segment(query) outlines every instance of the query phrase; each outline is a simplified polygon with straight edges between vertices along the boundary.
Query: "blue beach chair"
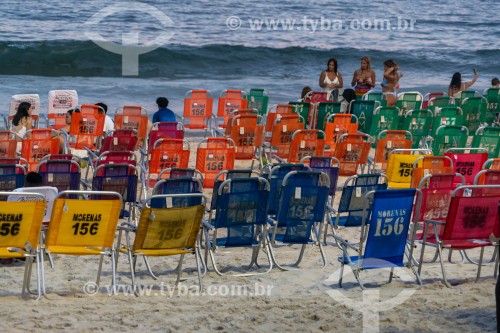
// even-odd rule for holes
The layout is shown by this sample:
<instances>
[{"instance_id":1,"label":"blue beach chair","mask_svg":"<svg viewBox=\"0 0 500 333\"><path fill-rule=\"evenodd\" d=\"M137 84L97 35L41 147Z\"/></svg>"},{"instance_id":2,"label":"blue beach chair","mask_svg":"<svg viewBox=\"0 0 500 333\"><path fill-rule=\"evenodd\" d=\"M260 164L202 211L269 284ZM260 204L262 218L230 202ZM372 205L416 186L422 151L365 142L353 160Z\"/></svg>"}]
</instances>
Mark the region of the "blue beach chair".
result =
<instances>
[{"instance_id":1,"label":"blue beach chair","mask_svg":"<svg viewBox=\"0 0 500 333\"><path fill-rule=\"evenodd\" d=\"M287 270L298 266L302 260L306 246L309 244L318 244L324 267L327 263L319 237L319 232L322 228L324 220L328 198L329 182L328 176L324 173L316 171L292 171L286 175L283 181L280 197L278 211L275 219L269 219L269 222L272 226L272 233L270 245L270 253L274 263L277 267L283 270ZM299 256L295 263L286 265L278 263L274 249L279 247L279 243L282 245L302 245Z\"/></svg>"},{"instance_id":2,"label":"blue beach chair","mask_svg":"<svg viewBox=\"0 0 500 333\"><path fill-rule=\"evenodd\" d=\"M421 196L420 191L415 189L403 189L401 190L388 190L370 191L364 197L364 212L360 242L358 246L339 237L335 236L342 248L343 254L339 259L341 266L339 281L339 286L342 286L343 272L345 264L350 266L361 288L365 289L360 277L361 270L391 268L389 284L392 280L394 267L406 267L411 268L416 277L417 282L422 285L420 278L413 264L412 246L407 254L408 260L404 262L406 246L410 224L412 220L412 212L416 194L417 213L419 211ZM351 256L348 250L353 250L356 254ZM418 216L413 216L414 223L418 220Z\"/></svg>"}]
</instances>

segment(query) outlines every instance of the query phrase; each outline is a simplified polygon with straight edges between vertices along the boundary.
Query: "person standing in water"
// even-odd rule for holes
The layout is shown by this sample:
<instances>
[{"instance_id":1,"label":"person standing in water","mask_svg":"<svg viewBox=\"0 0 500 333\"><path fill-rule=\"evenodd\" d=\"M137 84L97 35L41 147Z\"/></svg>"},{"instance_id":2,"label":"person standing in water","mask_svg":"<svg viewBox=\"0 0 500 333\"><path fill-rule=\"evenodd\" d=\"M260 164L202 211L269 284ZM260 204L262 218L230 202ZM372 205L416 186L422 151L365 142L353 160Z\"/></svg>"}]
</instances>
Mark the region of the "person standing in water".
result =
<instances>
[{"instance_id":1,"label":"person standing in water","mask_svg":"<svg viewBox=\"0 0 500 333\"><path fill-rule=\"evenodd\" d=\"M403 75L403 73L398 71L399 67L393 60L388 60L384 62L384 73L383 80L381 84L383 93L385 98L387 102L387 106L395 106L397 99L397 90L399 87L399 83L398 85L400 79Z\"/></svg>"}]
</instances>

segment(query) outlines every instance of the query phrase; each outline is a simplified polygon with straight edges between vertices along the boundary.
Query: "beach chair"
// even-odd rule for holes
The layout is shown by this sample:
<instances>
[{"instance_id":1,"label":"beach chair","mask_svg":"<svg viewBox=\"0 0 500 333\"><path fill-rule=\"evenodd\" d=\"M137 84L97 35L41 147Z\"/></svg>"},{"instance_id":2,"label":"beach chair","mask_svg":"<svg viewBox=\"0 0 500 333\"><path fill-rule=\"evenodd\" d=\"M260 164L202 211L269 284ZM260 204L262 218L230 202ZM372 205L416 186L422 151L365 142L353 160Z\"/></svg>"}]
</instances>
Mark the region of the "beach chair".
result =
<instances>
[{"instance_id":1,"label":"beach chair","mask_svg":"<svg viewBox=\"0 0 500 333\"><path fill-rule=\"evenodd\" d=\"M485 92L485 96L487 100L487 111L485 115L485 119L484 120L487 124L492 125L494 122L499 120L500 106L500 89L496 88L490 88Z\"/></svg>"},{"instance_id":2,"label":"beach chair","mask_svg":"<svg viewBox=\"0 0 500 333\"><path fill-rule=\"evenodd\" d=\"M484 163L482 168L485 169L496 170L500 170L500 158L490 158Z\"/></svg>"},{"instance_id":3,"label":"beach chair","mask_svg":"<svg viewBox=\"0 0 500 333\"><path fill-rule=\"evenodd\" d=\"M417 110L412 110L405 113L402 126L402 129L410 132L412 136L412 148L414 149L427 147L427 138L429 134L431 125L433 120L433 113L429 110L425 109Z\"/></svg>"},{"instance_id":4,"label":"beach chair","mask_svg":"<svg viewBox=\"0 0 500 333\"><path fill-rule=\"evenodd\" d=\"M147 198L144 209L142 208L138 227L128 224L119 227L125 231L126 245L119 250L128 254L131 277L131 284L136 296L139 296L136 280L136 261L139 256L155 257L180 256L180 260L177 269L177 278L175 286L180 282L184 257L187 254L194 254L196 262L199 286L198 292L202 293L203 287L201 268L203 264L203 259L199 252L198 240L205 208L205 197L200 193L191 193L193 194L158 195ZM170 204L174 198L194 197L202 199L200 204L184 207L177 207ZM156 208L149 205L151 199L159 199L167 203L167 207ZM150 265L146 265L151 276L157 280L157 276L151 271ZM135 233L135 238L132 243L130 235L131 232Z\"/></svg>"},{"instance_id":5,"label":"beach chair","mask_svg":"<svg viewBox=\"0 0 500 333\"><path fill-rule=\"evenodd\" d=\"M412 92L403 92L398 94L398 97L396 102L396 106L401 111L402 115L411 110L421 109L422 107L422 103L424 99L421 93L416 91Z\"/></svg>"},{"instance_id":6,"label":"beach chair","mask_svg":"<svg viewBox=\"0 0 500 333\"><path fill-rule=\"evenodd\" d=\"M290 150L289 155L287 159L289 163L298 163L303 157L310 156L322 156L323 154L325 143L324 136L325 138L325 133L320 130L298 130L293 133L292 138L290 145Z\"/></svg>"},{"instance_id":7,"label":"beach chair","mask_svg":"<svg viewBox=\"0 0 500 333\"><path fill-rule=\"evenodd\" d=\"M380 106L380 102L376 101L363 100L359 101L354 100L350 102L350 113L356 115L358 119L358 125L359 131L364 133L368 133L371 127L372 119L372 115L375 109Z\"/></svg>"},{"instance_id":8,"label":"beach chair","mask_svg":"<svg viewBox=\"0 0 500 333\"><path fill-rule=\"evenodd\" d=\"M262 151L264 126L263 125L263 118L258 115L250 115L237 115L231 119L231 131L230 138L234 141L236 146L235 159L240 160L252 160L257 159L260 163Z\"/></svg>"},{"instance_id":9,"label":"beach chair","mask_svg":"<svg viewBox=\"0 0 500 333\"><path fill-rule=\"evenodd\" d=\"M23 187L24 185L25 176L27 172L27 166L20 164L14 159L0 159L0 191L12 191L17 188Z\"/></svg>"},{"instance_id":10,"label":"beach chair","mask_svg":"<svg viewBox=\"0 0 500 333\"><path fill-rule=\"evenodd\" d=\"M384 96L382 92L380 91L374 91L370 90L362 96L362 100L369 101L375 101L379 102L381 106L386 106L387 101L384 98Z\"/></svg>"},{"instance_id":11,"label":"beach chair","mask_svg":"<svg viewBox=\"0 0 500 333\"><path fill-rule=\"evenodd\" d=\"M461 105L464 100L468 98L476 97L480 97L481 95L478 91L472 90L463 90L454 96L455 102L455 104L460 105Z\"/></svg>"},{"instance_id":12,"label":"beach chair","mask_svg":"<svg viewBox=\"0 0 500 333\"><path fill-rule=\"evenodd\" d=\"M392 106L386 107L379 106L374 111L372 115L372 121L369 130L368 134L375 138L377 138L380 132L385 131L398 130L401 116L401 112L398 107ZM376 141L372 147L375 148Z\"/></svg>"},{"instance_id":13,"label":"beach chair","mask_svg":"<svg viewBox=\"0 0 500 333\"><path fill-rule=\"evenodd\" d=\"M161 179L160 174L163 170L171 168L187 168L189 163L190 151L190 146L188 141L182 139L160 138L153 145L149 160L145 162L144 166L147 166L147 176L146 185L151 189L157 181Z\"/></svg>"},{"instance_id":14,"label":"beach chair","mask_svg":"<svg viewBox=\"0 0 500 333\"><path fill-rule=\"evenodd\" d=\"M411 188L418 188L421 181L424 177L430 174L434 175L447 174L454 173L453 162L451 158L447 156L432 156L429 155L425 156L420 156L414 161L411 179Z\"/></svg>"},{"instance_id":15,"label":"beach chair","mask_svg":"<svg viewBox=\"0 0 500 333\"><path fill-rule=\"evenodd\" d=\"M248 108L252 109L256 109L258 114L264 117L267 113L269 97L267 92L263 89L257 88L252 88L246 97L248 101L247 106Z\"/></svg>"},{"instance_id":16,"label":"beach chair","mask_svg":"<svg viewBox=\"0 0 500 333\"><path fill-rule=\"evenodd\" d=\"M59 153L60 145L59 133L57 131L50 129L33 129L27 131L23 139L22 144L21 156L28 162L28 171L35 171L38 164L46 155Z\"/></svg>"},{"instance_id":17,"label":"beach chair","mask_svg":"<svg viewBox=\"0 0 500 333\"><path fill-rule=\"evenodd\" d=\"M244 91L227 89L227 90L222 91L218 99L217 115L213 116L214 131L224 133L224 129L226 128L229 116L230 113L236 110L246 109L248 101L246 98L246 94Z\"/></svg>"},{"instance_id":18,"label":"beach chair","mask_svg":"<svg viewBox=\"0 0 500 333\"><path fill-rule=\"evenodd\" d=\"M17 143L18 143L15 138L15 134L12 131L8 130L1 130L0 133L0 158L14 158L16 157Z\"/></svg>"},{"instance_id":19,"label":"beach chair","mask_svg":"<svg viewBox=\"0 0 500 333\"><path fill-rule=\"evenodd\" d=\"M234 141L229 138L204 138L198 145L196 153L196 169L202 173L204 177L204 188L212 188L214 185L215 178L218 173L223 170L230 170L234 169L236 147Z\"/></svg>"},{"instance_id":20,"label":"beach chair","mask_svg":"<svg viewBox=\"0 0 500 333\"><path fill-rule=\"evenodd\" d=\"M132 106L128 105L128 106L119 107L116 111L114 117L114 122L115 130L129 130L134 131L138 137L137 146L144 145L147 136L148 128L148 113L146 109L141 106Z\"/></svg>"},{"instance_id":21,"label":"beach chair","mask_svg":"<svg viewBox=\"0 0 500 333\"><path fill-rule=\"evenodd\" d=\"M339 227L344 227L348 228L361 226L363 215L364 195L370 191L387 189L387 176L383 174L359 174L347 178L342 187L342 192L338 206L336 207L332 205L328 207L329 211L329 216L328 221L333 234L337 234L336 231ZM324 243L326 244L328 232L328 228L325 228L324 237Z\"/></svg>"},{"instance_id":22,"label":"beach chair","mask_svg":"<svg viewBox=\"0 0 500 333\"><path fill-rule=\"evenodd\" d=\"M322 172L328 175L330 182L329 195L331 200L330 204L333 204L333 200L337 189L338 175L340 167L340 162L336 158L328 156L304 156L300 161L301 164L308 164L311 170L315 171Z\"/></svg>"},{"instance_id":23,"label":"beach chair","mask_svg":"<svg viewBox=\"0 0 500 333\"><path fill-rule=\"evenodd\" d=\"M444 284L448 287L452 285L448 282L443 260L443 250L470 250L476 248L481 248L478 265L476 281L480 278L484 249L487 246L494 246L498 251L498 241L490 239L490 235L496 233L498 228L498 204L500 200L500 185L468 185L456 188L452 193L449 207L445 222L437 221L430 219L423 220L433 227L433 233L431 238L427 237L427 228L425 228L419 264L419 274L421 270L424 254L426 246L431 246L437 248L442 271Z\"/></svg>"},{"instance_id":24,"label":"beach chair","mask_svg":"<svg viewBox=\"0 0 500 333\"><path fill-rule=\"evenodd\" d=\"M122 209L120 213L120 218L128 218L128 221L135 220L136 215L134 208L138 207L137 202L139 175L139 168L127 163L99 164L95 169L92 181L92 191L107 191L116 192L120 194L123 205ZM144 183L139 188L139 197L141 197L141 193L144 193Z\"/></svg>"},{"instance_id":25,"label":"beach chair","mask_svg":"<svg viewBox=\"0 0 500 333\"><path fill-rule=\"evenodd\" d=\"M38 193L20 193L1 191L0 198L24 197L29 194L36 201L22 201L12 200L8 202L4 199L0 203L0 210L4 218L0 226L0 258L25 258L25 266L22 290L22 295L26 292L31 292L29 288L33 261L36 261L37 289L37 301L41 296L43 292L41 265L42 266L41 250L39 242L42 223L46 207L45 197Z\"/></svg>"},{"instance_id":26,"label":"beach chair","mask_svg":"<svg viewBox=\"0 0 500 333\"><path fill-rule=\"evenodd\" d=\"M454 106L455 104L455 100L453 97L445 96L441 96L439 97L435 97L430 99L428 105L428 109L435 113L437 109L444 107L450 106Z\"/></svg>"},{"instance_id":27,"label":"beach chair","mask_svg":"<svg viewBox=\"0 0 500 333\"><path fill-rule=\"evenodd\" d=\"M12 96L9 107L9 111L8 116L4 118L5 124L5 128L9 130L13 118L16 113L20 103L24 102L28 102L32 105L29 111L32 121L32 129L38 128L40 116L40 111L41 107L40 98L38 94L18 94Z\"/></svg>"},{"instance_id":28,"label":"beach chair","mask_svg":"<svg viewBox=\"0 0 500 333\"><path fill-rule=\"evenodd\" d=\"M313 118L308 128L312 128L324 131L327 120L331 115L341 113L341 102L320 102L315 104L314 112L313 114Z\"/></svg>"},{"instance_id":29,"label":"beach chair","mask_svg":"<svg viewBox=\"0 0 500 333\"><path fill-rule=\"evenodd\" d=\"M457 106L444 106L439 108L436 108L434 112L434 116L432 124L432 135L435 136L437 129L441 126L463 126L464 122L464 116L463 112L461 108Z\"/></svg>"},{"instance_id":30,"label":"beach chair","mask_svg":"<svg viewBox=\"0 0 500 333\"><path fill-rule=\"evenodd\" d=\"M105 113L99 113L99 107L94 105L82 104L79 113L75 112L72 115L72 119L70 127L69 138L67 138L69 147L75 150L81 150L87 148L90 150L99 150L100 146L100 139L103 135L105 117Z\"/></svg>"},{"instance_id":31,"label":"beach chair","mask_svg":"<svg viewBox=\"0 0 500 333\"><path fill-rule=\"evenodd\" d=\"M241 110L237 110L233 111L229 114L226 126L224 135L227 137L231 135L232 127L232 121L236 116L251 115L258 115L257 110L258 109L239 109Z\"/></svg>"},{"instance_id":32,"label":"beach chair","mask_svg":"<svg viewBox=\"0 0 500 333\"><path fill-rule=\"evenodd\" d=\"M500 157L500 127L485 126L481 126L476 130L471 146L473 148L482 148L487 149L489 158L496 158Z\"/></svg>"},{"instance_id":33,"label":"beach chair","mask_svg":"<svg viewBox=\"0 0 500 333\"><path fill-rule=\"evenodd\" d=\"M159 139L163 138L184 139L185 135L184 128L181 122L156 122L158 123L153 123L150 131L147 138L147 153L151 153L154 143ZM142 152L144 155L144 148Z\"/></svg>"},{"instance_id":34,"label":"beach chair","mask_svg":"<svg viewBox=\"0 0 500 333\"><path fill-rule=\"evenodd\" d=\"M465 177L465 184L469 185L473 184L474 178L477 173L481 170L483 165L488 158L488 153L486 149L482 148L450 148L445 151L444 155L450 158L453 162L454 172L459 173Z\"/></svg>"},{"instance_id":35,"label":"beach chair","mask_svg":"<svg viewBox=\"0 0 500 333\"><path fill-rule=\"evenodd\" d=\"M339 137L337 142L333 156L339 160L340 164L339 176L351 176L358 173L358 171L361 167L361 173L367 163L370 147L371 137L367 134L357 132L357 134L344 134Z\"/></svg>"},{"instance_id":36,"label":"beach chair","mask_svg":"<svg viewBox=\"0 0 500 333\"><path fill-rule=\"evenodd\" d=\"M282 270L286 270L298 267L302 260L307 244L313 244L318 245L321 255L324 268L327 263L321 242L319 233L322 229L326 211L326 207L328 199L329 183L328 175L315 171L292 171L285 176L283 180L278 209L276 217L268 220L271 225L272 233L269 247L272 260L276 266ZM279 247L283 246L300 245L300 252L297 260L291 264L277 263L281 259L276 251Z\"/></svg>"},{"instance_id":37,"label":"beach chair","mask_svg":"<svg viewBox=\"0 0 500 333\"><path fill-rule=\"evenodd\" d=\"M48 94L48 111L47 116L46 127L51 128L58 130L66 125L66 115L67 111L71 109L75 109L78 105L78 93L74 90L50 90Z\"/></svg>"},{"instance_id":38,"label":"beach chair","mask_svg":"<svg viewBox=\"0 0 500 333\"><path fill-rule=\"evenodd\" d=\"M481 125L481 124L485 123L487 108L488 103L486 97L470 97L465 99L461 102L460 107L464 115L464 124L468 129L470 133L475 133Z\"/></svg>"},{"instance_id":39,"label":"beach chair","mask_svg":"<svg viewBox=\"0 0 500 333\"><path fill-rule=\"evenodd\" d=\"M238 178L228 179L221 183L217 190L217 200L215 205L211 205L209 220L204 225L204 231L206 235L206 250L209 254L214 269L218 275L224 275L223 270L218 267L216 257L223 255L216 249L220 247L226 250L232 248L252 248L252 253L249 265L244 268L245 273L237 273L236 276L244 276L269 273L273 265L267 243L268 236L267 231L267 206L269 191L269 183L261 177L252 178ZM263 272L247 272L255 265L258 269L257 259L261 248L266 249L268 262L267 269ZM233 264L232 270L236 269Z\"/></svg>"},{"instance_id":40,"label":"beach chair","mask_svg":"<svg viewBox=\"0 0 500 333\"><path fill-rule=\"evenodd\" d=\"M80 190L81 174L81 169L79 164L74 160L52 159L43 159L37 166L36 172L42 176L44 186L49 186L57 188L59 192L70 190Z\"/></svg>"},{"instance_id":41,"label":"beach chair","mask_svg":"<svg viewBox=\"0 0 500 333\"><path fill-rule=\"evenodd\" d=\"M213 99L207 90L191 90L186 93L184 100L184 110L182 120L185 130L203 130L206 136L208 131L210 131L211 135L216 136L210 124L212 117Z\"/></svg>"},{"instance_id":42,"label":"beach chair","mask_svg":"<svg viewBox=\"0 0 500 333\"><path fill-rule=\"evenodd\" d=\"M293 106L293 112L299 114L302 119L304 119L306 123L306 127L311 128L311 123L314 110L314 106L309 102L300 102L290 101L288 104Z\"/></svg>"},{"instance_id":43,"label":"beach chair","mask_svg":"<svg viewBox=\"0 0 500 333\"><path fill-rule=\"evenodd\" d=\"M279 119L286 115L290 115L294 114L294 108L292 105L286 104L280 104L272 106L269 110L268 110L266 118L265 128L265 132L268 133L273 131L273 127L276 119ZM305 121L303 118L302 120L305 125ZM300 119L300 114L299 117Z\"/></svg>"},{"instance_id":44,"label":"beach chair","mask_svg":"<svg viewBox=\"0 0 500 333\"><path fill-rule=\"evenodd\" d=\"M389 152L388 162L386 170L386 174L388 178L388 187L393 189L410 188L413 170L415 161L420 157L424 155L429 155L432 153L427 149L395 149Z\"/></svg>"},{"instance_id":45,"label":"beach chair","mask_svg":"<svg viewBox=\"0 0 500 333\"><path fill-rule=\"evenodd\" d=\"M485 169L487 170L482 170L476 174L475 178L474 179L473 185L499 185L500 183L500 170L495 170Z\"/></svg>"},{"instance_id":46,"label":"beach chair","mask_svg":"<svg viewBox=\"0 0 500 333\"><path fill-rule=\"evenodd\" d=\"M326 122L325 129L325 145L326 155L333 155L335 151L336 145L341 135L346 134L354 134L358 132L358 121L356 116L351 114L333 114L328 117Z\"/></svg>"},{"instance_id":47,"label":"beach chair","mask_svg":"<svg viewBox=\"0 0 500 333\"><path fill-rule=\"evenodd\" d=\"M115 250L114 241L122 202L121 197L117 192L97 191L62 191L54 202L51 219L41 254L42 262L42 290L46 295L43 259L45 253L52 254L78 256L88 256L92 255L100 257L96 282L96 287L98 288L101 274L104 255L111 257L111 285L114 292L116 287L115 260Z\"/></svg>"},{"instance_id":48,"label":"beach chair","mask_svg":"<svg viewBox=\"0 0 500 333\"><path fill-rule=\"evenodd\" d=\"M349 265L361 288L365 289L359 273L363 270L387 268L391 268L389 279L391 283L394 273L394 268L399 267L411 268L416 278L417 282L421 287L422 283L419 274L413 265L413 247L406 255L408 260L404 263L407 238L414 236L409 234L410 224L417 221L418 215L412 215L414 204L420 206L421 195L417 189L400 189L398 190L386 190L370 191L365 195L364 212L362 220L360 241L358 247L340 237L335 237L341 245L343 254L339 259L341 266L339 281L339 286L342 286L344 265ZM351 256L350 251L356 253Z\"/></svg>"},{"instance_id":49,"label":"beach chair","mask_svg":"<svg viewBox=\"0 0 500 333\"><path fill-rule=\"evenodd\" d=\"M464 126L448 126L444 125L437 128L433 138L432 145L432 153L435 155L442 155L450 148L458 148L465 147L467 141L468 135L468 129Z\"/></svg>"},{"instance_id":50,"label":"beach chair","mask_svg":"<svg viewBox=\"0 0 500 333\"><path fill-rule=\"evenodd\" d=\"M300 121L298 114L292 114L290 115L285 115L276 119L272 128L272 132L271 141L270 145L269 150L266 154L267 161L271 161L274 157L279 160L288 158L290 151L290 147L292 139L293 134L295 131L304 129L304 123Z\"/></svg>"},{"instance_id":51,"label":"beach chair","mask_svg":"<svg viewBox=\"0 0 500 333\"><path fill-rule=\"evenodd\" d=\"M369 162L374 166L370 169L375 173L384 172L387 167L388 159L390 152L395 149L411 149L412 145L412 137L410 131L394 130L384 130L378 133L378 137L376 141L376 146L374 158L371 162L369 156Z\"/></svg>"},{"instance_id":52,"label":"beach chair","mask_svg":"<svg viewBox=\"0 0 500 333\"><path fill-rule=\"evenodd\" d=\"M429 103L431 99L433 99L437 97L442 97L446 95L446 93L444 92L431 92L424 95L421 108L423 109L427 109L429 107Z\"/></svg>"}]
</instances>

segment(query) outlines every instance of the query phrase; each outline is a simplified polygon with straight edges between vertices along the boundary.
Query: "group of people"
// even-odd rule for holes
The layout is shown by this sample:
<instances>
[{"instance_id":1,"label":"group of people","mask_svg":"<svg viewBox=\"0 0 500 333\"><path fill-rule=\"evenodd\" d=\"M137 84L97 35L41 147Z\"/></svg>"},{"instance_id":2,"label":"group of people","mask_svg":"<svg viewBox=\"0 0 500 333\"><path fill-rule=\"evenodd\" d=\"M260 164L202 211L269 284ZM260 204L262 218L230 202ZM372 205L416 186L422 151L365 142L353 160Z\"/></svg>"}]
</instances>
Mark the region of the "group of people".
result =
<instances>
[{"instance_id":1,"label":"group of people","mask_svg":"<svg viewBox=\"0 0 500 333\"><path fill-rule=\"evenodd\" d=\"M344 85L342 75L338 70L338 64L335 58L328 59L326 70L322 71L319 78L319 85L324 91L328 93L332 100L341 102L346 100L346 95L349 97L353 95L358 98L362 97L366 93L376 87L376 75L374 71L371 67L371 62L369 57L363 55L360 62L360 68L355 70L351 82L352 88L344 89L342 96L339 96L339 89L343 89ZM381 89L388 106L395 106L397 99L397 92L399 88L399 80L404 76L403 72L399 71L399 66L395 61L390 59L384 62L384 72L381 84ZM477 70L473 68L474 76L473 80L466 82L462 82L461 73L458 72L453 74L448 90L448 96L457 96L460 92L468 89L476 82L478 75ZM500 82L499 78L492 78L492 88L500 88ZM304 99L308 91L312 91L310 87L305 87L302 93L302 99Z\"/></svg>"}]
</instances>

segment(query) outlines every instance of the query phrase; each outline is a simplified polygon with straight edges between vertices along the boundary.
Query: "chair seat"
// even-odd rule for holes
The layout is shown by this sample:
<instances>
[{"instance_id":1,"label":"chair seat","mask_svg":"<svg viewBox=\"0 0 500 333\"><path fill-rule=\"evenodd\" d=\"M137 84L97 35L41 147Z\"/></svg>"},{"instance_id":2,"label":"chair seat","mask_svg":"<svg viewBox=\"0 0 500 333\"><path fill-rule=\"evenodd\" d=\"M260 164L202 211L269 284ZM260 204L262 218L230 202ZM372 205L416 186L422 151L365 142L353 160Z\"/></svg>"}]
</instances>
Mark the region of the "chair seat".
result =
<instances>
[{"instance_id":1,"label":"chair seat","mask_svg":"<svg viewBox=\"0 0 500 333\"><path fill-rule=\"evenodd\" d=\"M458 249L469 249L473 248L489 246L493 246L493 245L489 240L483 239L479 240L473 239L469 239L465 240L450 240L452 241L445 240L443 246L447 248ZM435 244L436 244L436 240L434 239L430 239L432 240L428 240L428 243Z\"/></svg>"},{"instance_id":2,"label":"chair seat","mask_svg":"<svg viewBox=\"0 0 500 333\"><path fill-rule=\"evenodd\" d=\"M289 243L288 242L292 243L292 241L288 240L287 242L285 239L285 234L276 234L275 236L275 240L285 243ZM303 240L298 239L294 239L293 242L293 244L306 244L313 243L315 242L311 239L306 240L302 239Z\"/></svg>"},{"instance_id":3,"label":"chair seat","mask_svg":"<svg viewBox=\"0 0 500 333\"><path fill-rule=\"evenodd\" d=\"M261 243L254 239L253 238L249 240L248 238L238 238L234 237L230 238L224 237L222 238L217 238L216 242L216 246L221 247L240 247L255 246L259 244Z\"/></svg>"},{"instance_id":4,"label":"chair seat","mask_svg":"<svg viewBox=\"0 0 500 333\"><path fill-rule=\"evenodd\" d=\"M20 258L24 257L24 254L29 253L21 249L20 250L19 252L11 252L6 249L8 248L0 248L0 258Z\"/></svg>"},{"instance_id":5,"label":"chair seat","mask_svg":"<svg viewBox=\"0 0 500 333\"><path fill-rule=\"evenodd\" d=\"M174 255L189 254L194 253L194 249L187 249L183 250L175 249L139 249L135 250L136 255L137 254L141 254L147 256L165 256Z\"/></svg>"}]
</instances>

